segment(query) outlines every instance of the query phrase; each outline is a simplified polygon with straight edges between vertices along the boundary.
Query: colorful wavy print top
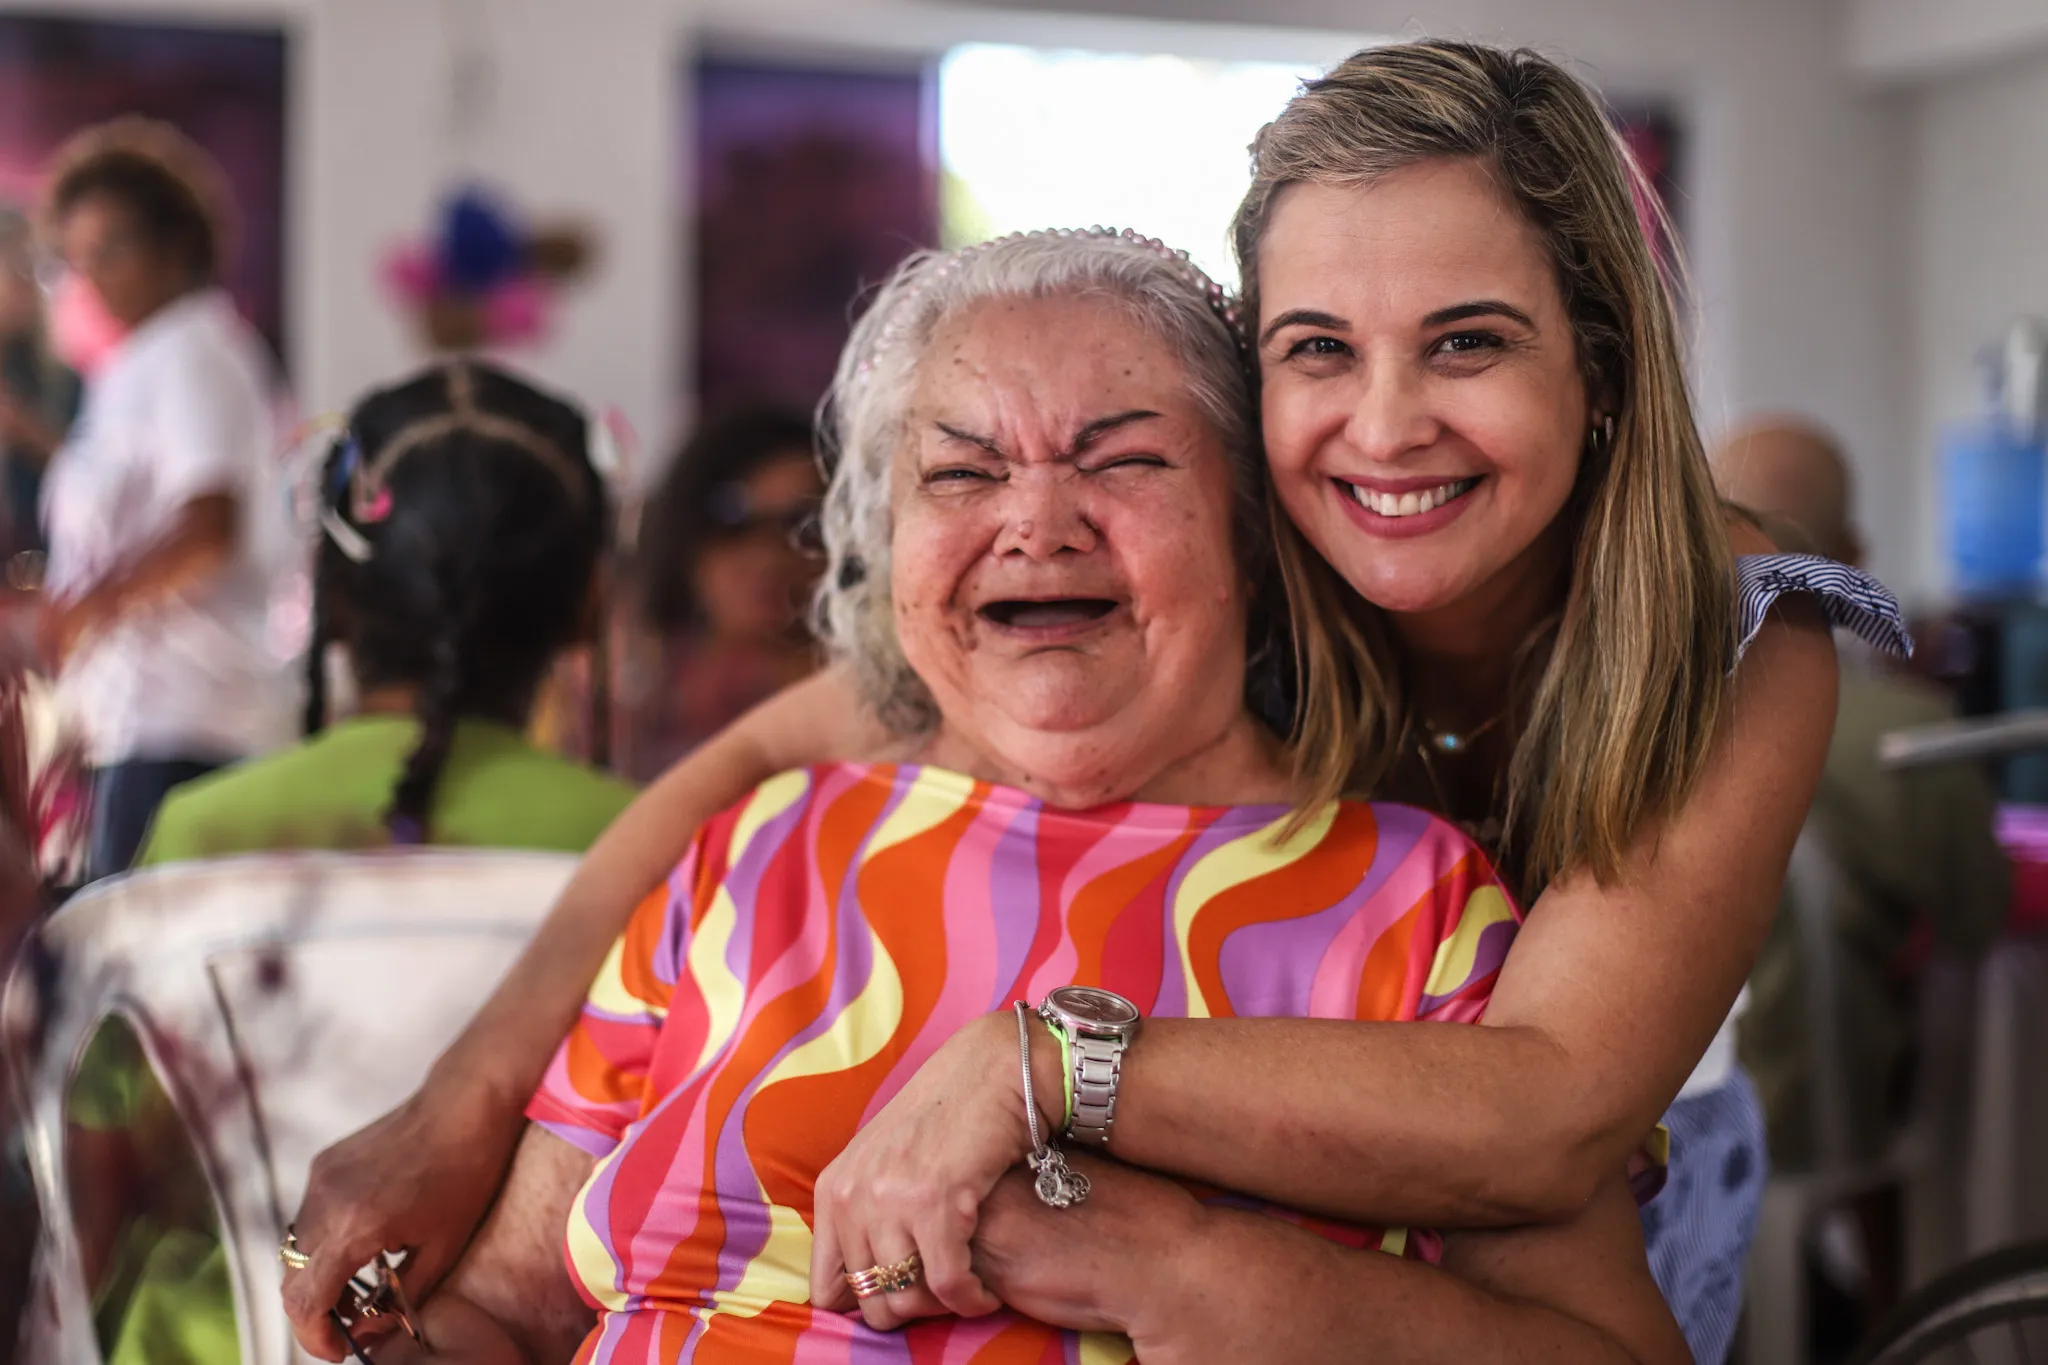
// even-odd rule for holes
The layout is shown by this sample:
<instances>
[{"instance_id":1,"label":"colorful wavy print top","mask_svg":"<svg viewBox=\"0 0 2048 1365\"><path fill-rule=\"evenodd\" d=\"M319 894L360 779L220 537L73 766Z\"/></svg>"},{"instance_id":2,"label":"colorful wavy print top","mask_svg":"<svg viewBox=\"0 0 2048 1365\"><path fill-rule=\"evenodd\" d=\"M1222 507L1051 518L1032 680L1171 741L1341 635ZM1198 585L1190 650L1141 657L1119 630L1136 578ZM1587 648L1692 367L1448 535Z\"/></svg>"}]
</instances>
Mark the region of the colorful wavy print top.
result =
<instances>
[{"instance_id":1,"label":"colorful wavy print top","mask_svg":"<svg viewBox=\"0 0 2048 1365\"><path fill-rule=\"evenodd\" d=\"M931 1320L888 1335L807 1305L813 1184L818 1174L941 1043L973 1018L1068 983L1100 985L1129 997L1149 1016L1275 1016L1472 1023L1480 1017L1520 917L1484 857L1455 827L1408 807L1349 803L1329 805L1284 843L1285 808L1123 804L1080 813L1052 809L1020 792L929 767L835 765L780 775L704 828L669 883L636 910L527 1113L599 1160L572 1208L566 1240L570 1274L600 1317L579 1362L914 1362L918 1365L1130 1361L1127 1340L1067 1333L1015 1315ZM1346 1244L1434 1260L1441 1242L1429 1235L1301 1221Z\"/></svg>"}]
</instances>

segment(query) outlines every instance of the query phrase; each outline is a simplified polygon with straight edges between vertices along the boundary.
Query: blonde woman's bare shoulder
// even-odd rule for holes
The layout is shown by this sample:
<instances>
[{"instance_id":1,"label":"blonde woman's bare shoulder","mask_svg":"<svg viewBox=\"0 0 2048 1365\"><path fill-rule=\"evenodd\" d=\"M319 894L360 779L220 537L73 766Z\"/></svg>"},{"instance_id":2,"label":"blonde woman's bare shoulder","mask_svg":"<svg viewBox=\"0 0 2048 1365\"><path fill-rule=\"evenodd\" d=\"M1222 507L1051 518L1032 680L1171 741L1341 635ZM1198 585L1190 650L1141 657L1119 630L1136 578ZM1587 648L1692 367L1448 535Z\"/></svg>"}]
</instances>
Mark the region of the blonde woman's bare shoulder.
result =
<instances>
[{"instance_id":1,"label":"blonde woman's bare shoulder","mask_svg":"<svg viewBox=\"0 0 2048 1365\"><path fill-rule=\"evenodd\" d=\"M1723 504L1724 524L1728 533L1731 553L1735 555L1770 554L1795 551L1800 547L1782 544L1783 536L1775 537L1767 531L1764 521L1755 514L1733 504Z\"/></svg>"}]
</instances>

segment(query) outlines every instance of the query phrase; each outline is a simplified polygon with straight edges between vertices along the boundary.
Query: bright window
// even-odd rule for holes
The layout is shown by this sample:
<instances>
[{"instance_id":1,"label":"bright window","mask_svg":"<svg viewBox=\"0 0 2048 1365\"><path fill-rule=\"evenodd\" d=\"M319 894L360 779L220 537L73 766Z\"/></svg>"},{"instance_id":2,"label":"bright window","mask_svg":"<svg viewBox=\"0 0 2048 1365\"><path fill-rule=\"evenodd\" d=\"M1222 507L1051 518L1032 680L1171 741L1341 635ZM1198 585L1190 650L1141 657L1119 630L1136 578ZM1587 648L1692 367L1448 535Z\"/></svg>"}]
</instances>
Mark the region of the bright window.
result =
<instances>
[{"instance_id":1,"label":"bright window","mask_svg":"<svg viewBox=\"0 0 2048 1365\"><path fill-rule=\"evenodd\" d=\"M948 246L1014 231L1048 227L1126 226L1185 250L1214 277L1229 282L1237 278L1228 243L1228 222L1249 181L1247 149L1254 135L1317 70L1278 63L1204 61L1157 55L1123 55L976 44L954 48L940 64L938 125L942 168L942 230Z\"/></svg>"}]
</instances>

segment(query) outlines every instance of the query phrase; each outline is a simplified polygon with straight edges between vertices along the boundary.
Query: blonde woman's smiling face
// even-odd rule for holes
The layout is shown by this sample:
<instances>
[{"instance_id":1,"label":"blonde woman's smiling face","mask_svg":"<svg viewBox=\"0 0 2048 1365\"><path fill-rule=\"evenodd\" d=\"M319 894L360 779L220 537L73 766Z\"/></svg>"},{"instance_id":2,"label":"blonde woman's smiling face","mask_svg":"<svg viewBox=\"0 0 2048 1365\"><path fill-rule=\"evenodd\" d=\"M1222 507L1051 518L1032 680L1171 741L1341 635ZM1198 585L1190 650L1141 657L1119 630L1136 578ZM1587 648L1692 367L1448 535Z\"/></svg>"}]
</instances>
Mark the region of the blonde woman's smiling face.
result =
<instances>
[{"instance_id":1,"label":"blonde woman's smiling face","mask_svg":"<svg viewBox=\"0 0 2048 1365\"><path fill-rule=\"evenodd\" d=\"M906 430L892 472L891 590L896 629L905 656L934 696L943 719L933 759L992 773L1029 788L1112 799L1133 794L1199 745L1212 742L1243 717L1245 591L1233 554L1234 491L1230 459L1173 351L1110 299L999 297L974 305L942 324L921 357Z\"/></svg>"},{"instance_id":2,"label":"blonde woman's smiling face","mask_svg":"<svg viewBox=\"0 0 2048 1365\"><path fill-rule=\"evenodd\" d=\"M1317 550L1367 599L1395 614L1429 614L1508 592L1556 546L1592 420L1566 303L1542 238L1479 162L1432 160L1390 174L1362 187L1298 184L1282 191L1258 256L1263 427L1275 490L1286 512Z\"/></svg>"}]
</instances>

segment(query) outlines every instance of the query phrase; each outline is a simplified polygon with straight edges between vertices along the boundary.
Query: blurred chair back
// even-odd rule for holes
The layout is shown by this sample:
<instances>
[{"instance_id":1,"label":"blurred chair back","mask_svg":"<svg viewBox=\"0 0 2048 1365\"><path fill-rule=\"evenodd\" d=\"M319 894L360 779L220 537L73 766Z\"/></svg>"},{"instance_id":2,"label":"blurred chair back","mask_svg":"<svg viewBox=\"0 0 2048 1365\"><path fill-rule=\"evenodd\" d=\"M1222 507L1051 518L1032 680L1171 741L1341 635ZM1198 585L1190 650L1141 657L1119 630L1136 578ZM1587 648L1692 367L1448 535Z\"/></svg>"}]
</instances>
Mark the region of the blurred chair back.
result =
<instances>
[{"instance_id":1,"label":"blurred chair back","mask_svg":"<svg viewBox=\"0 0 2048 1365\"><path fill-rule=\"evenodd\" d=\"M6 1058L27 1126L31 1166L44 1213L37 1307L25 1358L49 1365L99 1361L65 1174L65 1097L79 1058L100 1022L115 1014L130 1022L190 1136L216 1208L228 1254L244 1365L279 1365L299 1358L279 1303L278 1245L316 1152L387 1111L417 1088L432 1061L476 1011L545 914L577 864L569 855L490 851L408 850L367 854L291 853L161 868L104 883L78 896L38 931L57 966L36 1049ZM7 981L0 1010L24 1011L36 983L18 966Z\"/></svg>"},{"instance_id":2,"label":"blurred chair back","mask_svg":"<svg viewBox=\"0 0 2048 1365\"><path fill-rule=\"evenodd\" d=\"M1841 873L1811 823L1799 836L1787 871L1786 892L1800 947L1813 1074L1808 1093L1817 1158L1811 1170L1773 1173L1766 1190L1748 1267L1747 1360L1754 1362L1802 1361L1807 1348L1806 1279L1802 1248L1816 1215L1862 1192L1897 1186L1904 1218L1904 1273L1908 1290L1940 1273L1961 1257L1963 1200L1962 1167L1967 1148L1970 1086L1975 1049L1975 965L1936 958L1921 972L1915 1002L1915 1054L1911 1107L1900 1130L1876 1159L1857 1158L1847 1086L1851 1068L1843 1037L1842 944L1832 919Z\"/></svg>"}]
</instances>

